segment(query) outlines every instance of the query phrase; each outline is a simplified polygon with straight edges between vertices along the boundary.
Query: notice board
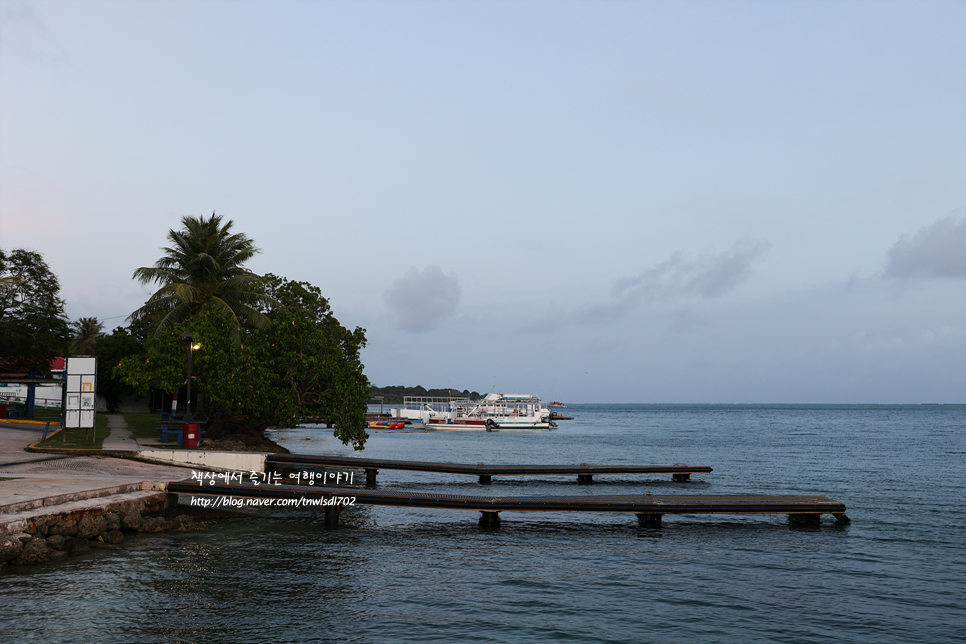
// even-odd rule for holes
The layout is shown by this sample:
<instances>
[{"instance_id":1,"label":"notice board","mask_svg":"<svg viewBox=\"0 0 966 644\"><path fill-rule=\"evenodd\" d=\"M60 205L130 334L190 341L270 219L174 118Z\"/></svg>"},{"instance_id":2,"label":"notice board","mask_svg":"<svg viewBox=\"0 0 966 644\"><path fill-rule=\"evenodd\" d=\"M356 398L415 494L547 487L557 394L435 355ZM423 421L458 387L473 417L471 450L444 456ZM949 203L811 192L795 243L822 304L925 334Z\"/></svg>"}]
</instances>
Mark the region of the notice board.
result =
<instances>
[{"instance_id":1,"label":"notice board","mask_svg":"<svg viewBox=\"0 0 966 644\"><path fill-rule=\"evenodd\" d=\"M66 359L66 368L65 372L66 382L65 428L94 428L96 393L96 372L97 362L94 356L71 356Z\"/></svg>"}]
</instances>

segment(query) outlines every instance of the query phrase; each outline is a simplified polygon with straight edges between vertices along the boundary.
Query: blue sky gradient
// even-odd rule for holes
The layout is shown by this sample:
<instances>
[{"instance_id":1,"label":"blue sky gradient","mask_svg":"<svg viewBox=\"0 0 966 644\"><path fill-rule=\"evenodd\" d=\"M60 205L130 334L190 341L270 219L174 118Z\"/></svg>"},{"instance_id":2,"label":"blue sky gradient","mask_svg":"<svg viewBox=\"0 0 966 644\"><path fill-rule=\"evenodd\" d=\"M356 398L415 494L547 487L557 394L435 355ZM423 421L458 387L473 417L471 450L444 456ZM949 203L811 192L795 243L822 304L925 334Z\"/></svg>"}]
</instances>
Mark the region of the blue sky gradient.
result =
<instances>
[{"instance_id":1,"label":"blue sky gradient","mask_svg":"<svg viewBox=\"0 0 966 644\"><path fill-rule=\"evenodd\" d=\"M151 293L130 279L134 269L154 263L166 234L185 215L224 214L263 249L250 267L319 285L343 324L367 328L366 371L373 383L536 393L576 402L966 402L966 2L279 2L255 1L29 2L2 0L0 4L0 246L39 250L60 277L70 317L97 316L113 329Z\"/></svg>"}]
</instances>

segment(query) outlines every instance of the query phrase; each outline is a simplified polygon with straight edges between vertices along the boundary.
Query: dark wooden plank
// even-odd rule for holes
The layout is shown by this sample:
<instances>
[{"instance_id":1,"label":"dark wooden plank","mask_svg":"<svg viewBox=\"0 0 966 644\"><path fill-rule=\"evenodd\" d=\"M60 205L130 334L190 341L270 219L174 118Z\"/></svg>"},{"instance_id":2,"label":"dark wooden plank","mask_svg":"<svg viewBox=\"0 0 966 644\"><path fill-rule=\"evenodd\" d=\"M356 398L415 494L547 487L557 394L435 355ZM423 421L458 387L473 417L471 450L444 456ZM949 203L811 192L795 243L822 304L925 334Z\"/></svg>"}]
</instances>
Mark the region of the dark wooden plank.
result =
<instances>
[{"instance_id":1,"label":"dark wooden plank","mask_svg":"<svg viewBox=\"0 0 966 644\"><path fill-rule=\"evenodd\" d=\"M823 495L624 495L576 496L476 496L398 491L375 491L366 489L262 484L229 484L219 483L199 485L195 480L168 483L168 491L174 493L285 499L299 498L314 499L329 499L333 497L354 497L356 504L474 510L493 512L507 511L530 512L620 512L642 514L845 514L845 504Z\"/></svg>"},{"instance_id":2,"label":"dark wooden plank","mask_svg":"<svg viewBox=\"0 0 966 644\"><path fill-rule=\"evenodd\" d=\"M473 475L477 476L510 475L624 474L679 473L709 473L713 471L709 466L667 465L591 465L587 464L565 465L526 464L520 465L494 464L467 464L409 461L331 456L288 454L270 454L267 458L267 464L296 464L391 470L416 471Z\"/></svg>"}]
</instances>

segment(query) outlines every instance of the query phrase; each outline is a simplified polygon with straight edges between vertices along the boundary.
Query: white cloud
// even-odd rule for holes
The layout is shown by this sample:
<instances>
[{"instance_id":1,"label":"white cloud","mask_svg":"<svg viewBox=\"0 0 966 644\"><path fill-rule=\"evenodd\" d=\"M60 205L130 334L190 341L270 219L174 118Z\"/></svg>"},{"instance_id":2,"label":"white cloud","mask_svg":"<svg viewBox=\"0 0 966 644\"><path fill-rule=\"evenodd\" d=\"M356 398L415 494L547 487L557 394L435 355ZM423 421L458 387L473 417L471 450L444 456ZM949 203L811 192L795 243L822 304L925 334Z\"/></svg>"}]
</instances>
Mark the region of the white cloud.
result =
<instances>
[{"instance_id":1,"label":"white cloud","mask_svg":"<svg viewBox=\"0 0 966 644\"><path fill-rule=\"evenodd\" d=\"M422 333L432 330L441 320L453 315L457 310L462 292L456 274L445 275L439 266L429 265L420 273L414 266L403 276L393 282L393 286L384 294L384 300L394 311L398 318L398 325L401 329L415 333Z\"/></svg>"},{"instance_id":2,"label":"white cloud","mask_svg":"<svg viewBox=\"0 0 966 644\"><path fill-rule=\"evenodd\" d=\"M584 308L578 317L584 321L597 321L619 317L645 302L670 301L685 297L718 298L732 290L747 279L752 274L752 263L762 255L770 246L769 242L747 238L736 243L728 250L718 253L706 249L692 259L683 251L675 252L666 260L646 269L637 276L616 280L612 292L612 299L609 303Z\"/></svg>"},{"instance_id":3,"label":"white cloud","mask_svg":"<svg viewBox=\"0 0 966 644\"><path fill-rule=\"evenodd\" d=\"M920 229L913 238L904 234L887 252L887 263L884 275L889 278L901 279L942 277L947 278L966 278L966 216L956 220L956 212L930 226Z\"/></svg>"}]
</instances>

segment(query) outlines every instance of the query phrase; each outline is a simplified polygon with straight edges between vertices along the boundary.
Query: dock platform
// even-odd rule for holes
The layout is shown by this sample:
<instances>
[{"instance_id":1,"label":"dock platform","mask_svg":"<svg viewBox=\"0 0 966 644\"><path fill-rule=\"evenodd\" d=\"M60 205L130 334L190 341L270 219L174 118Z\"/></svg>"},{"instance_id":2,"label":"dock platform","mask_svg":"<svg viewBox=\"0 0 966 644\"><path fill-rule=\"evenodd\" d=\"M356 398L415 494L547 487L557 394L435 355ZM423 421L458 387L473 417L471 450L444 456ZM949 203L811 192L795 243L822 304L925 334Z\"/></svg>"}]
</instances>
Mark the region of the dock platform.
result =
<instances>
[{"instance_id":1,"label":"dock platform","mask_svg":"<svg viewBox=\"0 0 966 644\"><path fill-rule=\"evenodd\" d=\"M674 481L684 482L690 480L690 475L696 473L709 473L713 471L709 466L672 465L668 466L648 465L589 465L585 463L577 465L531 465L465 464L409 461L331 456L292 454L269 454L266 461L266 468L272 464L287 465L309 465L357 468L366 470L366 486L375 487L378 469L458 474L478 476L480 484L491 484L493 476L502 475L520 476L577 475L577 483L592 484L594 475L609 474L671 474Z\"/></svg>"},{"instance_id":2,"label":"dock platform","mask_svg":"<svg viewBox=\"0 0 966 644\"><path fill-rule=\"evenodd\" d=\"M419 493L399 491L378 491L350 488L206 482L203 486L192 480L168 483L168 493L275 499L304 499L303 504L307 507L315 506L324 509L326 525L338 526L340 512L350 498L354 504L481 511L480 526L497 528L500 523L499 512L564 512L631 513L636 515L644 527L660 527L664 514L787 514L792 520L805 524L819 523L822 514L831 514L840 522L848 522L845 504L822 495L616 495L582 496L471 496L435 493Z\"/></svg>"}]
</instances>

